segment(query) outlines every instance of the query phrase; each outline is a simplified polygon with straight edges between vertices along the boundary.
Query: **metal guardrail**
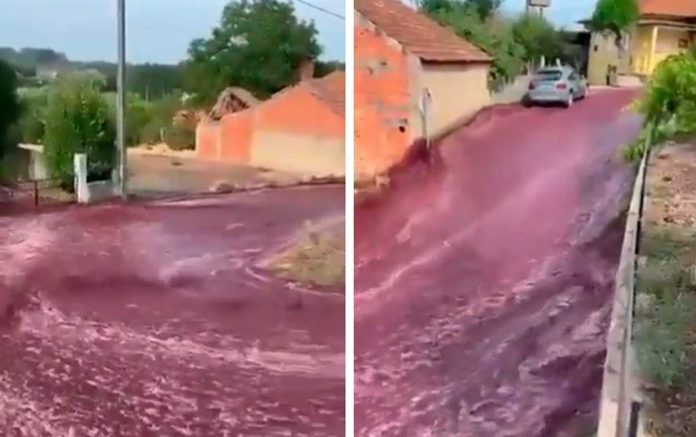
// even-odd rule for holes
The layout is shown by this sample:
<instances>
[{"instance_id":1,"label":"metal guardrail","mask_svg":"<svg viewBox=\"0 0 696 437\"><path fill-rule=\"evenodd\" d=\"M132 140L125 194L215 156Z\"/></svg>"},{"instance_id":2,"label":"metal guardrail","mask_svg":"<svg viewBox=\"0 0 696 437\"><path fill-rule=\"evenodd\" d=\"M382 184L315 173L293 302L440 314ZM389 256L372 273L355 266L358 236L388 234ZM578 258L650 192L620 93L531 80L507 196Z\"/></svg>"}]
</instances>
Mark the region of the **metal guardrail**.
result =
<instances>
[{"instance_id":1,"label":"metal guardrail","mask_svg":"<svg viewBox=\"0 0 696 437\"><path fill-rule=\"evenodd\" d=\"M619 266L616 273L615 290L609 330L607 338L607 355L605 361L597 437L634 437L638 435L641 404L635 373L635 362L633 346L633 325L637 276L637 268L644 200L647 163L650 155L646 153L642 158L634 185L628 212Z\"/></svg>"}]
</instances>

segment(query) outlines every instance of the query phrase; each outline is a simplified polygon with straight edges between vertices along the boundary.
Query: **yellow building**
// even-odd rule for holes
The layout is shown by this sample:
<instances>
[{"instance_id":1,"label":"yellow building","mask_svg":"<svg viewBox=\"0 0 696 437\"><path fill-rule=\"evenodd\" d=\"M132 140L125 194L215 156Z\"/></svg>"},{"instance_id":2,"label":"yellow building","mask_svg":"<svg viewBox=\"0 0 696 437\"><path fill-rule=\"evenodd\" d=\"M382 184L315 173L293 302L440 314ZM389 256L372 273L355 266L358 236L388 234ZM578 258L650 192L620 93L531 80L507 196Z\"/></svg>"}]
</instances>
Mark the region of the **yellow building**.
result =
<instances>
[{"instance_id":1,"label":"yellow building","mask_svg":"<svg viewBox=\"0 0 696 437\"><path fill-rule=\"evenodd\" d=\"M640 2L641 14L639 23L631 39L631 63L632 73L641 76L649 76L657 65L663 60L669 56L689 49L693 41L693 36L696 31L696 0L645 0Z\"/></svg>"},{"instance_id":2,"label":"yellow building","mask_svg":"<svg viewBox=\"0 0 696 437\"><path fill-rule=\"evenodd\" d=\"M618 50L613 38L597 34L593 34L590 46L588 77L589 82L595 84L606 83L607 72L612 65L618 68L618 73L645 77L649 76L660 62L669 56L689 49L696 33L696 0L641 0L639 4L640 8L640 17L637 26L626 40L625 51ZM621 53L627 54L622 59Z\"/></svg>"}]
</instances>

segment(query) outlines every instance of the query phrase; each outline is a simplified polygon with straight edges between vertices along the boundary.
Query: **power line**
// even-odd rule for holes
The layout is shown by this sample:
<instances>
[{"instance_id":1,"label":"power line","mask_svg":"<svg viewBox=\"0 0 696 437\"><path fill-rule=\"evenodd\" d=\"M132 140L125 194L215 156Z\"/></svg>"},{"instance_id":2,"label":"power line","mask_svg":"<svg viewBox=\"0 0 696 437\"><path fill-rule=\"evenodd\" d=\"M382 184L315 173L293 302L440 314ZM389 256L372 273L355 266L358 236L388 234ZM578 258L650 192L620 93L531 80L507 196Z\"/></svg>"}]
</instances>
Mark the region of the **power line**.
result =
<instances>
[{"instance_id":1,"label":"power line","mask_svg":"<svg viewBox=\"0 0 696 437\"><path fill-rule=\"evenodd\" d=\"M324 13L332 16L341 20L345 20L345 17L341 15L314 4L306 0L292 0Z\"/></svg>"}]
</instances>

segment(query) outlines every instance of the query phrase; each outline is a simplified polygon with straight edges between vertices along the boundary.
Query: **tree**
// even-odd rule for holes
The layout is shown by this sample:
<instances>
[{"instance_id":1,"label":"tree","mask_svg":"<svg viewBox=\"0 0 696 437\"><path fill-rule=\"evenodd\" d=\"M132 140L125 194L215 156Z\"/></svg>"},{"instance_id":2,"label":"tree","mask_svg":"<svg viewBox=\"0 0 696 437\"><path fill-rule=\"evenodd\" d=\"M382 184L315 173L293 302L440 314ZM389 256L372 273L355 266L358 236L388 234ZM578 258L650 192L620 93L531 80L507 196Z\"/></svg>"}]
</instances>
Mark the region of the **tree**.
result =
<instances>
[{"instance_id":1,"label":"tree","mask_svg":"<svg viewBox=\"0 0 696 437\"><path fill-rule=\"evenodd\" d=\"M616 38L616 43L620 46L623 40L623 35L627 32L637 23L639 16L639 9L637 0L599 0L590 21L589 26L592 31L599 32L611 32Z\"/></svg>"},{"instance_id":2,"label":"tree","mask_svg":"<svg viewBox=\"0 0 696 437\"><path fill-rule=\"evenodd\" d=\"M297 78L297 70L302 61L309 59L314 60L322 53L316 38L317 32L313 24L295 18L293 4L276 0L242 0L231 2L225 7L220 25L214 29L210 38L194 40L190 46L186 77L188 88L196 93L199 101L212 102L223 89L229 86L238 86L246 88L260 97L265 97L295 82Z\"/></svg>"},{"instance_id":3,"label":"tree","mask_svg":"<svg viewBox=\"0 0 696 437\"><path fill-rule=\"evenodd\" d=\"M453 11L457 6L462 6L455 0L421 0L419 3L420 10L428 15L433 16L437 16L445 14Z\"/></svg>"},{"instance_id":4,"label":"tree","mask_svg":"<svg viewBox=\"0 0 696 437\"><path fill-rule=\"evenodd\" d=\"M4 152L11 146L9 136L10 130L19 118L21 113L21 108L16 91L17 81L17 75L13 68L0 60L0 159L4 156Z\"/></svg>"},{"instance_id":5,"label":"tree","mask_svg":"<svg viewBox=\"0 0 696 437\"><path fill-rule=\"evenodd\" d=\"M464 0L464 5L469 8L475 11L482 20L486 20L492 17L494 13L498 11L502 3L502 0Z\"/></svg>"},{"instance_id":6,"label":"tree","mask_svg":"<svg viewBox=\"0 0 696 437\"><path fill-rule=\"evenodd\" d=\"M522 71L524 62L524 49L514 38L510 21L493 16L484 21L472 6L457 0L425 0L422 4L424 11L442 25L450 28L457 34L481 48L493 57L493 63L489 78L489 88L498 89L505 83L513 79Z\"/></svg>"},{"instance_id":7,"label":"tree","mask_svg":"<svg viewBox=\"0 0 696 437\"><path fill-rule=\"evenodd\" d=\"M561 59L565 56L563 37L554 27L549 21L542 17L530 14L522 14L513 22L512 31L514 38L524 49L524 59L526 63L535 64L543 57L550 60L558 58Z\"/></svg>"},{"instance_id":8,"label":"tree","mask_svg":"<svg viewBox=\"0 0 696 437\"><path fill-rule=\"evenodd\" d=\"M338 61L321 61L319 60L315 62L315 77L323 77L328 75L336 71L345 71L345 63Z\"/></svg>"},{"instance_id":9,"label":"tree","mask_svg":"<svg viewBox=\"0 0 696 437\"><path fill-rule=\"evenodd\" d=\"M45 116L44 150L47 166L52 176L61 179L62 185L65 189L71 189L73 185L74 169L73 171L74 153L87 153L90 177L107 176L113 167L116 151L115 146L116 134L115 123L108 103L103 97L93 81L79 77L67 76L61 78L53 85L49 98Z\"/></svg>"}]
</instances>

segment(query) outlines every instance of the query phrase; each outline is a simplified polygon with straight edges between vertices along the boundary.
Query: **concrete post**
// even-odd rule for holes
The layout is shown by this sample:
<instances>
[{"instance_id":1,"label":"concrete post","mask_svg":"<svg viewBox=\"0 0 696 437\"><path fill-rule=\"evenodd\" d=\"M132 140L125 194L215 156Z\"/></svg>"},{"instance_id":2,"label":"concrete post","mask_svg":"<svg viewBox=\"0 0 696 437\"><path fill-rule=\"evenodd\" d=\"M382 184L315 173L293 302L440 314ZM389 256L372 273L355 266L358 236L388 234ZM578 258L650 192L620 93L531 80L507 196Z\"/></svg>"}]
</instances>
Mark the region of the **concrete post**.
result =
<instances>
[{"instance_id":1,"label":"concrete post","mask_svg":"<svg viewBox=\"0 0 696 437\"><path fill-rule=\"evenodd\" d=\"M127 67L126 62L126 0L117 0L118 15L117 20L118 51L117 86L117 129L118 169L116 185L119 193L123 200L127 200L127 153L125 141L126 129L126 72Z\"/></svg>"},{"instance_id":2,"label":"concrete post","mask_svg":"<svg viewBox=\"0 0 696 437\"><path fill-rule=\"evenodd\" d=\"M87 155L83 153L74 155L74 188L78 203L89 203L89 193L87 183Z\"/></svg>"}]
</instances>

